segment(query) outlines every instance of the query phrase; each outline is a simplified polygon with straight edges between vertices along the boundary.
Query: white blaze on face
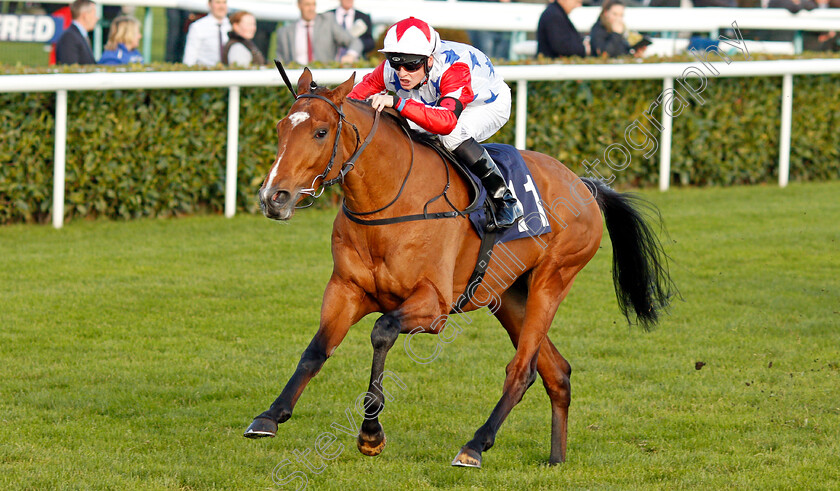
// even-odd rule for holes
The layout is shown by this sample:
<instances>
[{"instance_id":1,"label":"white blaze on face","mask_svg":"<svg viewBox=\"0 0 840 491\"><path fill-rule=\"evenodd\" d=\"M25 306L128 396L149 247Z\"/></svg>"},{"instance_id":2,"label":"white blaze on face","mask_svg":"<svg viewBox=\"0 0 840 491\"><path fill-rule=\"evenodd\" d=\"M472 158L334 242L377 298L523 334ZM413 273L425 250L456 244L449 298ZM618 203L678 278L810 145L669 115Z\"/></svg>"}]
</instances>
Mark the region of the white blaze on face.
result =
<instances>
[{"instance_id":1,"label":"white blaze on face","mask_svg":"<svg viewBox=\"0 0 840 491\"><path fill-rule=\"evenodd\" d=\"M268 186L262 192L267 193L277 175L277 169L285 153L286 147L286 142L284 142L277 159L272 166L268 177L267 184ZM306 111L299 111L288 116L293 128L309 118L310 116ZM267 195L263 198L267 199Z\"/></svg>"},{"instance_id":2,"label":"white blaze on face","mask_svg":"<svg viewBox=\"0 0 840 491\"><path fill-rule=\"evenodd\" d=\"M277 159L272 166L270 172L267 182L266 182L268 186L262 191L267 193L269 188L270 188L276 177L277 171L279 164L283 157L286 148L286 144L284 143L279 155ZM267 196L263 197L267 199Z\"/></svg>"},{"instance_id":3,"label":"white blaze on face","mask_svg":"<svg viewBox=\"0 0 840 491\"><path fill-rule=\"evenodd\" d=\"M300 111L289 115L289 119L292 124L292 129L298 125L309 118L311 116L306 112Z\"/></svg>"}]
</instances>

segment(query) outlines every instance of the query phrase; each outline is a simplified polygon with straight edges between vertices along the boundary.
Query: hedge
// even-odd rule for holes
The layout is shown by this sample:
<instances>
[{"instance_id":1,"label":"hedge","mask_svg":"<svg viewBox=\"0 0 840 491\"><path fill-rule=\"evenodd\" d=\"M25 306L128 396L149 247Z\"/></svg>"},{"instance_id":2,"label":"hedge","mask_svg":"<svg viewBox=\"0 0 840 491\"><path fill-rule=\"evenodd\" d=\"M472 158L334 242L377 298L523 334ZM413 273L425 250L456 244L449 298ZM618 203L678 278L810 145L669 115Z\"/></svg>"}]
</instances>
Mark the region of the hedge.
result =
<instances>
[{"instance_id":1,"label":"hedge","mask_svg":"<svg viewBox=\"0 0 840 491\"><path fill-rule=\"evenodd\" d=\"M131 218L145 216L162 216L223 211L228 89L192 89L188 90L124 90L68 93L68 120L65 218L86 217ZM769 183L777 181L781 78L720 78L709 78L702 105L686 96L689 106L674 120L672 146L672 182L676 185L729 185L747 183ZM553 155L582 176L586 171L582 162L599 160L602 174L615 176L616 186L651 186L658 182L659 151L645 159L642 151L633 151L627 168L616 172L605 166L604 152L612 143L624 143L625 130L634 120L644 121L643 113L662 91L661 80L629 81L532 82L528 84L527 148ZM48 222L51 207L55 93L5 93L0 95L0 222ZM840 125L840 76L798 76L794 78L794 110L790 180L824 180L840 178L840 152L837 129ZM287 113L292 99L280 83L272 88L242 88L241 95L237 210L257 212L256 192L276 153L275 123ZM491 141L514 143L514 124L509 122ZM32 73L38 70L6 66L5 73ZM186 69L175 65L160 65L153 69ZM572 60L577 63L604 63L600 60ZM63 71L90 70L72 66ZM661 108L651 112L659 120Z\"/></svg>"}]
</instances>

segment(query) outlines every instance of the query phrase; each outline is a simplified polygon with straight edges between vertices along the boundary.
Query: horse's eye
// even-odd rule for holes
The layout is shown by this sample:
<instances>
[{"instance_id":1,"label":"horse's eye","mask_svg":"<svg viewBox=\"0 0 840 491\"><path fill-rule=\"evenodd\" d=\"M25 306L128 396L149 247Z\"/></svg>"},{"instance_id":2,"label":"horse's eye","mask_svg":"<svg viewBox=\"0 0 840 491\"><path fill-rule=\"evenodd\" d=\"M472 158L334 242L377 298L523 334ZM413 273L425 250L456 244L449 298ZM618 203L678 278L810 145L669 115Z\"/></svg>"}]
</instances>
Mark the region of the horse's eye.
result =
<instances>
[{"instance_id":1,"label":"horse's eye","mask_svg":"<svg viewBox=\"0 0 840 491\"><path fill-rule=\"evenodd\" d=\"M327 134L327 130L325 129L317 129L315 133L315 138L320 139L321 139L325 138Z\"/></svg>"}]
</instances>

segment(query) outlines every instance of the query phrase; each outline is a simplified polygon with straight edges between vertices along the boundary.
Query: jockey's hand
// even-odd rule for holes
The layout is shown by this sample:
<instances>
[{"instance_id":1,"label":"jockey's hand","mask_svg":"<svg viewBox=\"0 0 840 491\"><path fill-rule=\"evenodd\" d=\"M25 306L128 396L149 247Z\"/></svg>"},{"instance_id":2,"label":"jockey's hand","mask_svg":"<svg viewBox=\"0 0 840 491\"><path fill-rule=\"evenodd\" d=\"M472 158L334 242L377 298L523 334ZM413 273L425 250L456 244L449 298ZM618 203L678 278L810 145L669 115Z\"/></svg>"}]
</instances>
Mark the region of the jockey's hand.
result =
<instances>
[{"instance_id":1,"label":"jockey's hand","mask_svg":"<svg viewBox=\"0 0 840 491\"><path fill-rule=\"evenodd\" d=\"M389 107L394 107L394 102L395 96L388 94L374 94L367 99L371 102L372 107L380 113L384 108Z\"/></svg>"}]
</instances>

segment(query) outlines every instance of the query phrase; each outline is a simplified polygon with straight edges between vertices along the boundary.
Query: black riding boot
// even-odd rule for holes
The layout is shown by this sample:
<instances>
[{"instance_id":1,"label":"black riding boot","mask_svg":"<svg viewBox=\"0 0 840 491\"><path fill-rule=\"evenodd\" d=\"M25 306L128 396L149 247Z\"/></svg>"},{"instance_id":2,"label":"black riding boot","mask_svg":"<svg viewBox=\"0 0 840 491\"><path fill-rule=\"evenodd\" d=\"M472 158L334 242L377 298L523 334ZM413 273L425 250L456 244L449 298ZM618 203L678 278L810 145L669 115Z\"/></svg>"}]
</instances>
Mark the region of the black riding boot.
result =
<instances>
[{"instance_id":1,"label":"black riding boot","mask_svg":"<svg viewBox=\"0 0 840 491\"><path fill-rule=\"evenodd\" d=\"M495 209L495 216L491 217L496 228L505 229L515 224L523 215L523 210L520 203L509 190L504 179L495 163L484 148L475 139L470 138L455 148L454 153L469 170L479 177L490 197Z\"/></svg>"}]
</instances>

